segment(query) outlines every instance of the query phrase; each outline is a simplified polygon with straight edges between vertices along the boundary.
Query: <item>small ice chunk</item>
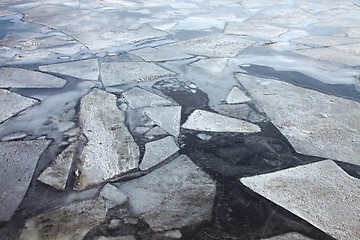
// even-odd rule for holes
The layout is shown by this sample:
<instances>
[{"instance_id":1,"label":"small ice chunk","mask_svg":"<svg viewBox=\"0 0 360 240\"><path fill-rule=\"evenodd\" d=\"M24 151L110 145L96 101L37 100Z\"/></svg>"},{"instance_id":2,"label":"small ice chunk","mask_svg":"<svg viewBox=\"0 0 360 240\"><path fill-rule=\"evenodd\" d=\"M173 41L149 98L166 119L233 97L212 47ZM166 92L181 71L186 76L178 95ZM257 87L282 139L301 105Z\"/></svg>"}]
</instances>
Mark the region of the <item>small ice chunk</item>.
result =
<instances>
[{"instance_id":1,"label":"small ice chunk","mask_svg":"<svg viewBox=\"0 0 360 240\"><path fill-rule=\"evenodd\" d=\"M141 163L139 167L141 171L147 170L152 167L158 164L174 154L179 150L179 148L176 144L173 138L174 137L169 136L162 139L148 143L145 146L145 153Z\"/></svg>"},{"instance_id":2,"label":"small ice chunk","mask_svg":"<svg viewBox=\"0 0 360 240\"><path fill-rule=\"evenodd\" d=\"M120 205L124 204L127 200L127 196L123 193L122 193L120 189L115 186L111 184L106 184L102 189L100 192L100 196L101 196L104 198L109 200L118 205Z\"/></svg>"},{"instance_id":3,"label":"small ice chunk","mask_svg":"<svg viewBox=\"0 0 360 240\"><path fill-rule=\"evenodd\" d=\"M251 101L251 99L244 94L238 87L233 87L229 94L228 95L226 99L226 103L231 104L245 103L246 102Z\"/></svg>"},{"instance_id":4,"label":"small ice chunk","mask_svg":"<svg viewBox=\"0 0 360 240\"><path fill-rule=\"evenodd\" d=\"M172 105L173 103L165 98L162 97L158 95L138 87L134 87L134 88L128 90L123 93L124 98L126 99L132 109L134 109L144 107L148 107L166 105Z\"/></svg>"},{"instance_id":5,"label":"small ice chunk","mask_svg":"<svg viewBox=\"0 0 360 240\"><path fill-rule=\"evenodd\" d=\"M243 133L252 132L259 132L261 131L260 127L254 124L241 120L206 111L202 110L195 110L188 118L186 122L182 126L183 128L188 129L200 131L219 132L245 132Z\"/></svg>"}]
</instances>

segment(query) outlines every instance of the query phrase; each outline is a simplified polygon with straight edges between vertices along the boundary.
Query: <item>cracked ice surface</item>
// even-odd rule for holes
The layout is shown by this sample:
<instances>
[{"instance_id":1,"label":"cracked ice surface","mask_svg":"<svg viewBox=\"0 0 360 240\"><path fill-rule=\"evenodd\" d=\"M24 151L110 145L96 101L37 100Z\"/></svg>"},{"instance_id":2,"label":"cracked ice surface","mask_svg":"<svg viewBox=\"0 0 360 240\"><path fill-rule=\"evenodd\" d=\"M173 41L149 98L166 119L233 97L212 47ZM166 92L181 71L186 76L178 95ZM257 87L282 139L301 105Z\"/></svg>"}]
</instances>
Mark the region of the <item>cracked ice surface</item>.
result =
<instances>
[{"instance_id":1,"label":"cracked ice surface","mask_svg":"<svg viewBox=\"0 0 360 240\"><path fill-rule=\"evenodd\" d=\"M66 82L65 80L46 74L38 72L26 70L27 69L11 68L0 68L0 87L9 88L60 88L64 86Z\"/></svg>"},{"instance_id":2,"label":"cracked ice surface","mask_svg":"<svg viewBox=\"0 0 360 240\"><path fill-rule=\"evenodd\" d=\"M329 160L320 162L288 169L267 174L239 179L242 183L256 192L304 219L308 221L315 226L321 229L337 239L351 240L357 238L360 233L360 209L358 205L360 201L360 180L350 176L332 161Z\"/></svg>"},{"instance_id":3,"label":"cracked ice surface","mask_svg":"<svg viewBox=\"0 0 360 240\"><path fill-rule=\"evenodd\" d=\"M32 99L26 98L20 95L6 90L0 89L0 110L1 108L0 117L0 122L2 122L18 113L23 110L37 103L39 101Z\"/></svg>"},{"instance_id":4,"label":"cracked ice surface","mask_svg":"<svg viewBox=\"0 0 360 240\"><path fill-rule=\"evenodd\" d=\"M89 60L84 60L69 62L41 66L38 68L42 71L46 71L51 72L58 73L71 76L88 80L98 80L99 75L99 71L98 60L96 59L87 59Z\"/></svg>"},{"instance_id":5,"label":"cracked ice surface","mask_svg":"<svg viewBox=\"0 0 360 240\"><path fill-rule=\"evenodd\" d=\"M0 168L2 172L0 176L0 191L1 193L0 198L1 202L0 209L0 221L8 221L12 216L21 202L28 188L40 156L50 143L48 140L35 140L33 141L3 142L0 142Z\"/></svg>"},{"instance_id":6,"label":"cracked ice surface","mask_svg":"<svg viewBox=\"0 0 360 240\"><path fill-rule=\"evenodd\" d=\"M159 66L154 63L140 62L110 62L108 63L103 63L99 66L101 66L101 80L105 86L111 86L129 83L134 82L141 82L154 80L161 77L172 76L176 74L169 71Z\"/></svg>"},{"instance_id":7,"label":"cracked ice surface","mask_svg":"<svg viewBox=\"0 0 360 240\"><path fill-rule=\"evenodd\" d=\"M88 141L80 156L79 168L81 172L78 189L82 190L101 183L106 180L124 173L132 169L136 168L139 160L139 149L124 123L125 117L123 113L116 107L116 96L99 90L94 90L83 98L80 105L80 125Z\"/></svg>"},{"instance_id":8,"label":"cracked ice surface","mask_svg":"<svg viewBox=\"0 0 360 240\"><path fill-rule=\"evenodd\" d=\"M200 131L221 132L260 132L261 128L256 125L242 120L237 119L206 111L200 110L195 110L189 117L186 122L182 126L182 128Z\"/></svg>"},{"instance_id":9,"label":"cracked ice surface","mask_svg":"<svg viewBox=\"0 0 360 240\"><path fill-rule=\"evenodd\" d=\"M182 155L163 167L158 169L143 177L130 181L119 186L120 190L126 194L135 213L147 222L154 231L162 231L198 223L202 221L210 218L215 194L215 182L199 168L185 155Z\"/></svg>"},{"instance_id":10,"label":"cracked ice surface","mask_svg":"<svg viewBox=\"0 0 360 240\"><path fill-rule=\"evenodd\" d=\"M39 240L46 240L50 239L59 240L67 239L76 240L82 240L87 233L93 228L105 220L107 208L105 202L102 198L98 198L77 202L76 202L69 205L50 210L34 217L26 221L25 229L23 231L19 239L24 240L34 239Z\"/></svg>"},{"instance_id":11,"label":"cracked ice surface","mask_svg":"<svg viewBox=\"0 0 360 240\"><path fill-rule=\"evenodd\" d=\"M238 80L250 93L253 98L259 102L260 106L270 118L271 120L288 139L290 142L299 153L324 157L360 165L360 140L358 132L360 128L360 121L357 120L360 113L360 104L354 101L349 100L328 95L275 80L253 77L242 74L237 74Z\"/></svg>"}]
</instances>

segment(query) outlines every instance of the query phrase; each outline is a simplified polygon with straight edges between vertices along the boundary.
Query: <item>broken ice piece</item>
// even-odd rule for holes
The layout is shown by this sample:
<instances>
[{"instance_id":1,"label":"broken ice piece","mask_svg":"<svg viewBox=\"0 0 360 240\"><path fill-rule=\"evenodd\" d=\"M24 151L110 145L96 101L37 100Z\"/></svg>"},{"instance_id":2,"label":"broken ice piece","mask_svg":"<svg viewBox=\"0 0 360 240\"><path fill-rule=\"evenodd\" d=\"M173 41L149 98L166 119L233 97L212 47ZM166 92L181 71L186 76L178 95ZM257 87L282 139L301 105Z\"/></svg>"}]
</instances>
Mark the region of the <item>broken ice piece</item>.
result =
<instances>
[{"instance_id":1,"label":"broken ice piece","mask_svg":"<svg viewBox=\"0 0 360 240\"><path fill-rule=\"evenodd\" d=\"M231 104L245 103L246 102L251 101L251 99L244 94L238 87L233 87L229 94L228 95L226 99L226 103Z\"/></svg>"}]
</instances>

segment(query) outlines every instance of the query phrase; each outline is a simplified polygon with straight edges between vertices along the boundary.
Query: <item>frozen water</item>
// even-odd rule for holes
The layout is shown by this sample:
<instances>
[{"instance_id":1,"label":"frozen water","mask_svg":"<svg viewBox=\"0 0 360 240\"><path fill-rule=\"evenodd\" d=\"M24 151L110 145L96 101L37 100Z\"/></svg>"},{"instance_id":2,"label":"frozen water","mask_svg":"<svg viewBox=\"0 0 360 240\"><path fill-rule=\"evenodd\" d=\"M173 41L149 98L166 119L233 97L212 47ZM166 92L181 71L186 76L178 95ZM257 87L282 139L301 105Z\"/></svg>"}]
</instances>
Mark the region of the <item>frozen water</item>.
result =
<instances>
[{"instance_id":1,"label":"frozen water","mask_svg":"<svg viewBox=\"0 0 360 240\"><path fill-rule=\"evenodd\" d=\"M360 202L360 180L350 176L332 161L328 160L320 162L288 169L276 172L250 177L239 179L242 183L254 191L309 222L337 239L352 240L357 238L360 233L360 210L359 206Z\"/></svg>"},{"instance_id":2,"label":"frozen water","mask_svg":"<svg viewBox=\"0 0 360 240\"><path fill-rule=\"evenodd\" d=\"M168 76L172 76L176 74L169 71L159 66L154 63L140 62L105 62L100 65L101 72L100 74L102 82L106 86L110 86L123 84L130 83L134 83L154 80L158 78Z\"/></svg>"},{"instance_id":3,"label":"frozen water","mask_svg":"<svg viewBox=\"0 0 360 240\"><path fill-rule=\"evenodd\" d=\"M78 143L77 141L76 141L72 143L60 153L57 157L55 161L52 165L45 169L37 179L40 181L53 187L60 190L64 190L66 186L70 172L74 157L74 156Z\"/></svg>"},{"instance_id":4,"label":"frozen water","mask_svg":"<svg viewBox=\"0 0 360 240\"><path fill-rule=\"evenodd\" d=\"M31 239L42 240L50 239L59 240L67 239L76 240L82 240L85 235L93 228L102 223L105 219L107 209L104 200L99 198L77 202L51 210L36 216L26 221L25 227L21 234L19 240L27 240Z\"/></svg>"},{"instance_id":5,"label":"frozen water","mask_svg":"<svg viewBox=\"0 0 360 240\"><path fill-rule=\"evenodd\" d=\"M163 231L199 223L210 219L215 193L215 182L189 159L186 155L182 155L164 166L155 170L147 175L134 180L129 181L119 186L120 190L124 192L129 198L130 203L134 212L147 222L154 231Z\"/></svg>"},{"instance_id":6,"label":"frozen water","mask_svg":"<svg viewBox=\"0 0 360 240\"><path fill-rule=\"evenodd\" d=\"M229 94L228 95L226 99L226 103L231 104L245 103L246 102L251 101L251 99L244 94L238 87L233 87Z\"/></svg>"},{"instance_id":7,"label":"frozen water","mask_svg":"<svg viewBox=\"0 0 360 240\"><path fill-rule=\"evenodd\" d=\"M324 157L360 165L360 140L358 132L360 128L360 122L357 120L360 113L360 103L328 95L315 91L295 86L291 84L269 79L248 76L243 74L236 74L239 81L249 92L254 99L259 102L260 106L279 129L299 153Z\"/></svg>"},{"instance_id":8,"label":"frozen water","mask_svg":"<svg viewBox=\"0 0 360 240\"><path fill-rule=\"evenodd\" d=\"M124 92L123 95L129 104L129 106L133 109L145 107L149 107L165 105L173 105L174 103L167 99L158 95L138 87L136 87L131 89Z\"/></svg>"},{"instance_id":9,"label":"frozen water","mask_svg":"<svg viewBox=\"0 0 360 240\"><path fill-rule=\"evenodd\" d=\"M200 110L195 110L188 118L186 122L182 126L182 128L200 131L219 132L242 132L246 133L253 132L259 132L262 130L258 126L248 122L241 120L225 116L211 112Z\"/></svg>"},{"instance_id":10,"label":"frozen water","mask_svg":"<svg viewBox=\"0 0 360 240\"><path fill-rule=\"evenodd\" d=\"M99 90L94 90L81 100L79 121L84 134L88 141L80 156L79 167L81 172L78 189L82 190L100 184L106 180L124 173L132 169L136 168L139 160L139 149L124 123L125 117L123 113L116 107L116 96Z\"/></svg>"},{"instance_id":11,"label":"frozen water","mask_svg":"<svg viewBox=\"0 0 360 240\"><path fill-rule=\"evenodd\" d=\"M149 117L151 119L155 121L155 123L170 134L176 137L179 135L180 131L181 110L181 106L169 106L167 107L158 107L146 108L143 110L145 115Z\"/></svg>"},{"instance_id":12,"label":"frozen water","mask_svg":"<svg viewBox=\"0 0 360 240\"><path fill-rule=\"evenodd\" d=\"M51 141L46 140L36 140L32 141L1 142L0 143L0 167L1 171L0 180L0 191L1 193L0 198L1 202L0 207L0 221L8 221L12 216L18 207L26 193L39 159L44 150L45 150Z\"/></svg>"},{"instance_id":13,"label":"frozen water","mask_svg":"<svg viewBox=\"0 0 360 240\"><path fill-rule=\"evenodd\" d=\"M111 184L106 184L102 189L100 192L100 196L101 196L106 199L109 200L117 205L121 205L125 203L127 200L127 196L123 193L115 186Z\"/></svg>"},{"instance_id":14,"label":"frozen water","mask_svg":"<svg viewBox=\"0 0 360 240\"><path fill-rule=\"evenodd\" d=\"M64 86L66 82L65 80L46 74L29 70L17 68L0 68L0 87L7 88L60 88Z\"/></svg>"},{"instance_id":15,"label":"frozen water","mask_svg":"<svg viewBox=\"0 0 360 240\"><path fill-rule=\"evenodd\" d=\"M158 164L174 154L179 150L179 148L174 141L173 137L169 136L162 139L145 144L145 153L141 163L139 167L141 171L147 170L152 167Z\"/></svg>"},{"instance_id":16,"label":"frozen water","mask_svg":"<svg viewBox=\"0 0 360 240\"><path fill-rule=\"evenodd\" d=\"M78 61L61 63L49 65L40 66L39 69L42 71L46 71L51 72L58 73L71 76L88 80L98 80L99 76L99 71L98 60L94 59L90 59L86 60L82 60Z\"/></svg>"},{"instance_id":17,"label":"frozen water","mask_svg":"<svg viewBox=\"0 0 360 240\"><path fill-rule=\"evenodd\" d=\"M13 116L23 110L37 103L38 101L33 99L22 97L22 96L12 92L6 90L0 89L0 110L1 108L0 117L0 123Z\"/></svg>"}]
</instances>

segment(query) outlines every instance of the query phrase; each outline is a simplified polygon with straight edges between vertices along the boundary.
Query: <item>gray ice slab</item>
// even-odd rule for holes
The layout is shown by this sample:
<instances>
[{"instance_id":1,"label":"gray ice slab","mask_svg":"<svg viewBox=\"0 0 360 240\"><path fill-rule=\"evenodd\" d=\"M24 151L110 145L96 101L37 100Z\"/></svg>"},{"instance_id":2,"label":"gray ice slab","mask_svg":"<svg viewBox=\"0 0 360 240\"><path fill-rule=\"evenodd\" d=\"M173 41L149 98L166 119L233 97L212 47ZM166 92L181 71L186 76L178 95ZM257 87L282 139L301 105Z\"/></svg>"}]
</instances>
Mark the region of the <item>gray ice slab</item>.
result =
<instances>
[{"instance_id":1,"label":"gray ice slab","mask_svg":"<svg viewBox=\"0 0 360 240\"><path fill-rule=\"evenodd\" d=\"M42 182L55 188L60 190L64 190L69 176L74 157L74 156L78 142L76 141L72 143L61 152L57 157L54 163L43 171L37 179Z\"/></svg>"},{"instance_id":2,"label":"gray ice slab","mask_svg":"<svg viewBox=\"0 0 360 240\"><path fill-rule=\"evenodd\" d=\"M29 70L17 68L10 68L4 67L0 69L0 87L7 88L60 88L64 86L66 82L65 80L46 74Z\"/></svg>"},{"instance_id":3,"label":"gray ice slab","mask_svg":"<svg viewBox=\"0 0 360 240\"><path fill-rule=\"evenodd\" d=\"M350 240L357 239L360 235L360 180L350 176L332 161L328 160L320 162L288 169L277 172L239 179L243 184L254 191L300 217L320 229L337 239Z\"/></svg>"},{"instance_id":4,"label":"gray ice slab","mask_svg":"<svg viewBox=\"0 0 360 240\"><path fill-rule=\"evenodd\" d=\"M146 116L155 121L155 123L170 134L176 137L179 135L180 131L181 110L181 106L168 106L166 107L159 107L145 108L143 111Z\"/></svg>"},{"instance_id":5,"label":"gray ice slab","mask_svg":"<svg viewBox=\"0 0 360 240\"><path fill-rule=\"evenodd\" d=\"M162 97L158 95L138 87L135 87L124 92L123 95L129 104L132 109L134 109L144 107L148 107L166 105L173 105L173 103L165 98Z\"/></svg>"},{"instance_id":6,"label":"gray ice slab","mask_svg":"<svg viewBox=\"0 0 360 240\"><path fill-rule=\"evenodd\" d=\"M243 119L255 123L259 122L266 121L266 117L263 115L254 111L246 104L236 104L234 105L224 104L222 105L210 106L211 109L223 115L239 119Z\"/></svg>"},{"instance_id":7,"label":"gray ice slab","mask_svg":"<svg viewBox=\"0 0 360 240\"><path fill-rule=\"evenodd\" d=\"M226 34L247 35L260 38L267 39L271 39L277 37L282 34L288 31L288 29L274 26L262 23L263 24L247 23L227 23L224 32Z\"/></svg>"},{"instance_id":8,"label":"gray ice slab","mask_svg":"<svg viewBox=\"0 0 360 240\"><path fill-rule=\"evenodd\" d=\"M161 128L157 126L153 128L147 132L146 133L145 135L146 137L151 139L152 138L155 136L162 135L167 135L167 132Z\"/></svg>"},{"instance_id":9,"label":"gray ice slab","mask_svg":"<svg viewBox=\"0 0 360 240\"><path fill-rule=\"evenodd\" d=\"M350 44L330 47L320 48L312 48L297 50L296 52L302 55L303 55L316 59L316 60L329 61L345 64L352 66L356 66L360 65L360 43L356 43L354 44Z\"/></svg>"},{"instance_id":10,"label":"gray ice slab","mask_svg":"<svg viewBox=\"0 0 360 240\"><path fill-rule=\"evenodd\" d=\"M58 73L71 76L88 80L98 80L99 74L99 69L98 60L96 59L87 59L89 60L84 60L69 62L41 66L38 68L42 71L46 71L51 72Z\"/></svg>"},{"instance_id":11,"label":"gray ice slab","mask_svg":"<svg viewBox=\"0 0 360 240\"><path fill-rule=\"evenodd\" d=\"M307 36L309 37L293 39L293 42L303 44L308 46L321 47L325 47L336 46L340 45L356 43L360 42L360 38L343 37L325 36Z\"/></svg>"},{"instance_id":12,"label":"gray ice slab","mask_svg":"<svg viewBox=\"0 0 360 240\"><path fill-rule=\"evenodd\" d=\"M186 122L182 126L182 128L200 131L219 132L245 132L243 133L259 132L261 131L260 127L254 124L241 120L225 116L211 112L206 111L202 110L195 110L188 118Z\"/></svg>"},{"instance_id":13,"label":"gray ice slab","mask_svg":"<svg viewBox=\"0 0 360 240\"><path fill-rule=\"evenodd\" d=\"M209 71L216 73L221 73L225 68L228 62L228 58L210 58L208 59L200 59L199 61L189 64L192 66L198 67L203 69Z\"/></svg>"},{"instance_id":14,"label":"gray ice slab","mask_svg":"<svg viewBox=\"0 0 360 240\"><path fill-rule=\"evenodd\" d=\"M213 180L190 160L187 156L182 155L164 166L140 178L126 182L119 187L129 198L129 201L135 214L137 214L148 223L153 230L158 231L163 231L193 225L210 219L216 190L215 180Z\"/></svg>"},{"instance_id":15,"label":"gray ice slab","mask_svg":"<svg viewBox=\"0 0 360 240\"><path fill-rule=\"evenodd\" d=\"M241 84L248 90L251 95L259 104L274 124L287 138L297 152L304 154L318 156L360 165L360 137L358 133L360 128L360 103L311 90L295 86L287 83L269 79L254 77L242 74L237 74L236 76Z\"/></svg>"},{"instance_id":16,"label":"gray ice slab","mask_svg":"<svg viewBox=\"0 0 360 240\"><path fill-rule=\"evenodd\" d=\"M135 240L137 239L133 236L129 235L130 236L123 236L111 237L107 237L103 236L93 239L96 240Z\"/></svg>"},{"instance_id":17,"label":"gray ice slab","mask_svg":"<svg viewBox=\"0 0 360 240\"><path fill-rule=\"evenodd\" d=\"M139 160L139 149L133 138L125 125L125 115L117 108L115 95L110 94L99 90L94 90L81 100L80 107L79 123L88 141L80 156L80 163L79 167L81 172L78 189L82 190L99 184L106 180L124 173L132 169L136 168Z\"/></svg>"},{"instance_id":18,"label":"gray ice slab","mask_svg":"<svg viewBox=\"0 0 360 240\"><path fill-rule=\"evenodd\" d=\"M28 188L38 161L42 153L46 149L50 142L46 140L35 140L33 141L24 141L4 142L0 142L0 167L1 171L0 178L0 221L9 221L21 202Z\"/></svg>"},{"instance_id":19,"label":"gray ice slab","mask_svg":"<svg viewBox=\"0 0 360 240\"><path fill-rule=\"evenodd\" d=\"M298 233L292 232L291 233L287 233L282 235L276 236L269 238L263 240L312 240L312 238L309 238L305 236Z\"/></svg>"},{"instance_id":20,"label":"gray ice slab","mask_svg":"<svg viewBox=\"0 0 360 240\"><path fill-rule=\"evenodd\" d=\"M111 184L106 184L102 189L100 192L100 196L101 196L104 198L109 200L117 205L121 205L125 203L127 200L127 196L123 193L120 190L120 189L115 186Z\"/></svg>"},{"instance_id":21,"label":"gray ice slab","mask_svg":"<svg viewBox=\"0 0 360 240\"><path fill-rule=\"evenodd\" d=\"M231 57L235 57L241 51L255 43L255 42L243 38L238 36L231 36L220 34L221 35L210 36L194 39L189 40L166 45L167 48L189 54L196 55L211 57L227 58Z\"/></svg>"},{"instance_id":22,"label":"gray ice slab","mask_svg":"<svg viewBox=\"0 0 360 240\"><path fill-rule=\"evenodd\" d=\"M100 68L101 80L105 86L111 86L129 83L141 82L154 80L161 77L172 76L176 74L169 71L159 66L154 63L142 62L105 62L100 64Z\"/></svg>"},{"instance_id":23,"label":"gray ice slab","mask_svg":"<svg viewBox=\"0 0 360 240\"><path fill-rule=\"evenodd\" d=\"M247 102L252 100L244 94L238 87L233 87L231 91L229 93L226 99L226 103L231 104L245 103L246 102Z\"/></svg>"},{"instance_id":24,"label":"gray ice slab","mask_svg":"<svg viewBox=\"0 0 360 240\"><path fill-rule=\"evenodd\" d=\"M32 99L24 97L20 95L7 90L0 89L0 123L11 117L15 115L21 111L33 105L39 101Z\"/></svg>"},{"instance_id":25,"label":"gray ice slab","mask_svg":"<svg viewBox=\"0 0 360 240\"><path fill-rule=\"evenodd\" d=\"M147 47L149 48L144 48L130 52L131 53L136 55L140 57L146 61L166 61L183 59L187 59L193 57L193 56L179 52L174 51L170 49L157 48L153 48Z\"/></svg>"},{"instance_id":26,"label":"gray ice slab","mask_svg":"<svg viewBox=\"0 0 360 240\"><path fill-rule=\"evenodd\" d=\"M105 220L107 209L105 202L102 198L96 198L70 204L70 205L65 206L48 211L34 217L26 221L25 227L21 234L19 240L50 240L48 239L57 240L82 240L90 230L100 224Z\"/></svg>"},{"instance_id":27,"label":"gray ice slab","mask_svg":"<svg viewBox=\"0 0 360 240\"><path fill-rule=\"evenodd\" d=\"M177 152L179 148L174 141L173 137L169 136L162 139L145 144L145 153L141 163L139 166L141 171L147 170L152 167L160 163Z\"/></svg>"}]
</instances>

